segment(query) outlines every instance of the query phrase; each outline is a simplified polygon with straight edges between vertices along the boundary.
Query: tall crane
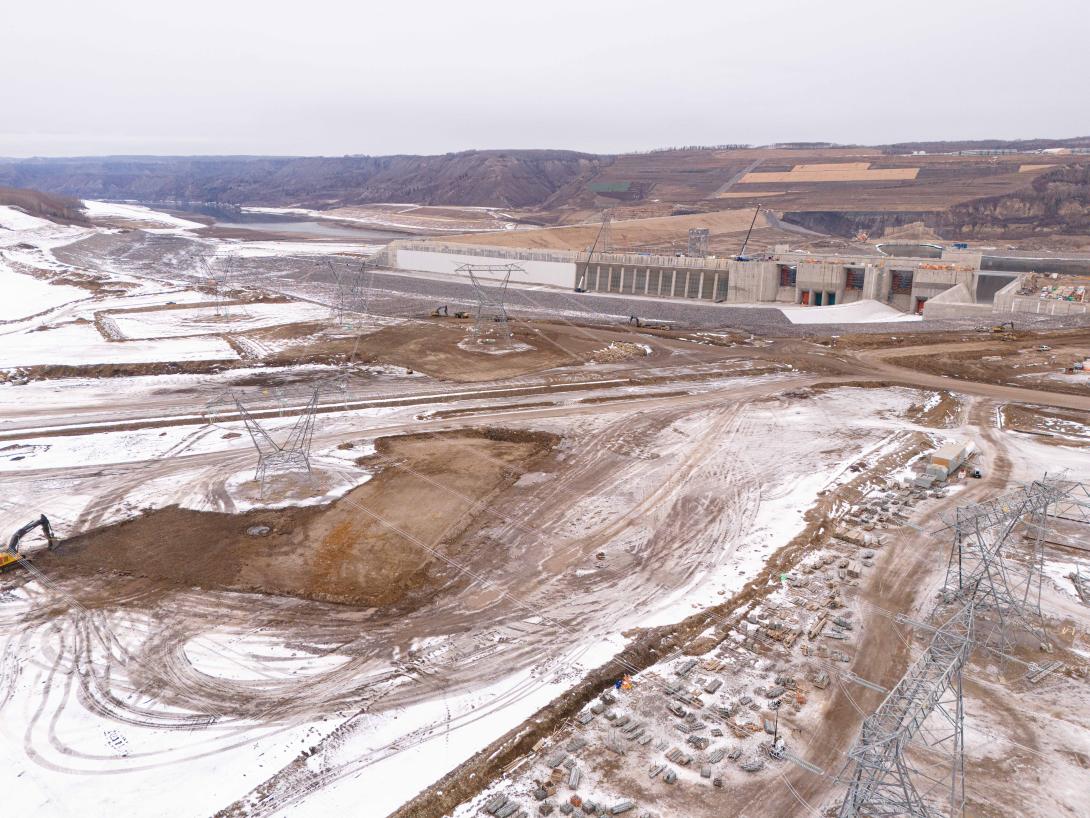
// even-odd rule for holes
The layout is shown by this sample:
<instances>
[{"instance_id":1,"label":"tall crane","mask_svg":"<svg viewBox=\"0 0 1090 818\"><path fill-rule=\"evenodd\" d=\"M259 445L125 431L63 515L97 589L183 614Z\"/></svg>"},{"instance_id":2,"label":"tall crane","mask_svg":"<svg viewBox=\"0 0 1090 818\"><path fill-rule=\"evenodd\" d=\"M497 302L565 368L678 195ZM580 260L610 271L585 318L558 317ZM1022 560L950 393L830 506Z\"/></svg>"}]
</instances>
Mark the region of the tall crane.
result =
<instances>
[{"instance_id":1,"label":"tall crane","mask_svg":"<svg viewBox=\"0 0 1090 818\"><path fill-rule=\"evenodd\" d=\"M602 242L603 237L607 235L610 224L612 220L613 210L610 208L603 212L603 218L598 232L592 245L589 250L583 273L576 285L575 292L579 293L586 292L585 283L591 260L596 250Z\"/></svg>"},{"instance_id":2,"label":"tall crane","mask_svg":"<svg viewBox=\"0 0 1090 818\"><path fill-rule=\"evenodd\" d=\"M734 259L738 261L745 261L749 260L745 255L745 250L754 227L756 219L761 210L761 204L758 203L742 246L738 254Z\"/></svg>"}]
</instances>

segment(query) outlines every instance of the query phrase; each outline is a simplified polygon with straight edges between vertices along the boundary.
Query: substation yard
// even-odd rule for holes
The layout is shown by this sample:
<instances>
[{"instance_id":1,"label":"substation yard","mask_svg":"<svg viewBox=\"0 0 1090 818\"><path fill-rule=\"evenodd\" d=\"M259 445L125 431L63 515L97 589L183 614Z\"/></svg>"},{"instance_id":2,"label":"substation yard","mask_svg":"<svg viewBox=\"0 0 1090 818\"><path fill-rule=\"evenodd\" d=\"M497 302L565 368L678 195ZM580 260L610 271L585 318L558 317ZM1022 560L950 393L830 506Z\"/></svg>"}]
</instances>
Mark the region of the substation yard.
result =
<instances>
[{"instance_id":1,"label":"substation yard","mask_svg":"<svg viewBox=\"0 0 1090 818\"><path fill-rule=\"evenodd\" d=\"M0 716L9 809L35 815L105 814L210 816L624 814L785 816L819 813L844 795L838 775L863 722L923 648L929 631L911 624L932 612L950 552L942 515L1053 471L1090 482L1087 385L953 365L913 366L933 348L1011 357L1036 345L1085 350L1087 331L1040 325L1011 342L894 326L807 329L751 309L741 329L711 308L682 307L670 330L629 326L630 304L512 289L514 351L481 350L470 333L473 322L452 316L470 297L451 282L378 273L369 279L365 311L330 316L337 293L322 259L368 248L196 238L163 216L145 231L28 225L0 235L4 274L45 282L0 315L4 535L45 512L61 543L0 576ZM976 650L966 673L966 790L970 815L1089 815L1083 782L1090 770L1090 609L1067 574L1090 575L1090 535L1070 524L1047 543L1043 600L1053 652L1022 643L1008 655ZM309 480L283 475L262 489L255 477L256 453L236 399L278 440L302 418L318 384ZM939 444L970 441L983 476L924 491L904 489ZM195 248L238 255L232 286L212 292L191 259ZM765 723L776 715L789 757L770 759ZM1062 662L1039 680L1027 663ZM447 301L452 318L428 316Z\"/></svg>"}]
</instances>

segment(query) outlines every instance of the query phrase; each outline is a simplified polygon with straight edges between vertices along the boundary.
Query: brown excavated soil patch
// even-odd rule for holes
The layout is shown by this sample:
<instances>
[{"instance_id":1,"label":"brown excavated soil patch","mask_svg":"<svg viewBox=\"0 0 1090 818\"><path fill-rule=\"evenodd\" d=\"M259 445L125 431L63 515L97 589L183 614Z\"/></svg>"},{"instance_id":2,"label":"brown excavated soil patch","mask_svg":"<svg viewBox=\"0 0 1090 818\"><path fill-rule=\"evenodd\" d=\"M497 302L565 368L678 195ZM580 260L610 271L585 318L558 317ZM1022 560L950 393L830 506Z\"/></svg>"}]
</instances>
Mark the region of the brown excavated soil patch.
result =
<instances>
[{"instance_id":1,"label":"brown excavated soil patch","mask_svg":"<svg viewBox=\"0 0 1090 818\"><path fill-rule=\"evenodd\" d=\"M1039 442L1075 448L1090 448L1090 418L1083 412L1052 407L1020 404L1004 404L1001 409L1004 428L1018 433L1034 435Z\"/></svg>"},{"instance_id":2,"label":"brown excavated soil patch","mask_svg":"<svg viewBox=\"0 0 1090 818\"><path fill-rule=\"evenodd\" d=\"M1050 377L1062 372L1065 366L1090 356L1090 341L1079 344L1058 346L1044 352L1023 344L997 344L967 351L957 351L956 347L946 353L896 356L891 363L916 371L977 382L1027 388L1048 392L1081 395L1090 394L1090 383L1074 381L1068 382Z\"/></svg>"},{"instance_id":3,"label":"brown excavated soil patch","mask_svg":"<svg viewBox=\"0 0 1090 818\"><path fill-rule=\"evenodd\" d=\"M714 233L745 233L754 219L754 211L746 208L646 218L615 220L610 226L612 247L635 248L647 245L666 245L685 240L689 228L707 228ZM600 229L600 224L593 224L457 235L444 237L444 242L477 245L558 249L584 251L593 245ZM758 228L768 227L769 222L765 216L759 215L754 225Z\"/></svg>"},{"instance_id":4,"label":"brown excavated soil patch","mask_svg":"<svg viewBox=\"0 0 1090 818\"><path fill-rule=\"evenodd\" d=\"M357 356L360 360L392 364L440 378L460 382L474 382L507 378L546 370L559 366L584 364L628 333L613 330L543 323L511 322L510 326L516 343L530 345L530 349L499 354L488 351L463 348L460 343L471 347L470 321L450 319L388 327L360 339Z\"/></svg>"},{"instance_id":5,"label":"brown excavated soil patch","mask_svg":"<svg viewBox=\"0 0 1090 818\"><path fill-rule=\"evenodd\" d=\"M950 350L956 350L960 344L987 344L994 347L998 353L1015 349L1020 345L1033 345L1041 343L1058 344L1078 344L1090 341L1090 330L1081 327L1068 329L1027 330L1019 328L1013 335L1000 333L978 332L970 329L900 334L868 333L846 333L826 339L815 337L810 340L841 351L889 348L931 347L940 344L948 344Z\"/></svg>"},{"instance_id":6,"label":"brown excavated soil patch","mask_svg":"<svg viewBox=\"0 0 1090 818\"><path fill-rule=\"evenodd\" d=\"M940 390L932 394L937 394L938 400L930 405L928 400L913 404L906 410L906 417L917 424L937 428L951 428L957 425L960 416L962 405L958 397L947 390Z\"/></svg>"},{"instance_id":7,"label":"brown excavated soil patch","mask_svg":"<svg viewBox=\"0 0 1090 818\"><path fill-rule=\"evenodd\" d=\"M457 550L460 537L474 517L551 450L560 439L552 434L487 428L440 433L378 438L372 462L378 471L372 479L328 506L255 511L234 515L170 507L70 539L54 554L44 556L49 571L80 573L104 569L151 578L172 586L260 592L367 606L414 604L438 590L443 583L444 554ZM259 525L269 530L256 536L246 533Z\"/></svg>"}]
</instances>

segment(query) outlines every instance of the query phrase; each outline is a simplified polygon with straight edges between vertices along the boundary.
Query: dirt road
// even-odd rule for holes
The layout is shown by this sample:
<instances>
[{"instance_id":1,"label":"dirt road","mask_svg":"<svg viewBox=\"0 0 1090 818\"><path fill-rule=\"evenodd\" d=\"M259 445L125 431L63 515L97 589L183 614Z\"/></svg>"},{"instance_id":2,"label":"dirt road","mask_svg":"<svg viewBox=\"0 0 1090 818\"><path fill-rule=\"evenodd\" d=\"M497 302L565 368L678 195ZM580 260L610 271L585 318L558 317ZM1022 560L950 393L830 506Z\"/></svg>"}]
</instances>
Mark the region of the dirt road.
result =
<instances>
[{"instance_id":1,"label":"dirt road","mask_svg":"<svg viewBox=\"0 0 1090 818\"><path fill-rule=\"evenodd\" d=\"M864 368L876 376L892 378L926 388L944 389L965 394L1005 401L1018 402L1090 411L1090 394L1083 396L1043 390L977 382L916 371L897 363L898 358L945 354L949 349L948 345L940 345L868 350L854 354ZM964 351L974 347L987 350L994 344L982 343L978 345L970 344L957 347Z\"/></svg>"}]
</instances>

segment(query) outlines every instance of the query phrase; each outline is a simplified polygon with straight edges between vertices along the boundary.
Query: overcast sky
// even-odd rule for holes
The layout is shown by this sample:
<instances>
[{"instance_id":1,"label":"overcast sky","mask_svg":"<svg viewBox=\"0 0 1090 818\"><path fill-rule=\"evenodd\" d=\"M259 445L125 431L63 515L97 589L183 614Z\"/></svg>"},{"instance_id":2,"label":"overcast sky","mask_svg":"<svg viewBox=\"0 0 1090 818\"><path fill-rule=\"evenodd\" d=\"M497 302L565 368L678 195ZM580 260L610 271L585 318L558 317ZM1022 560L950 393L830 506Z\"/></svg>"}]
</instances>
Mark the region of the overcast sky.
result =
<instances>
[{"instance_id":1,"label":"overcast sky","mask_svg":"<svg viewBox=\"0 0 1090 818\"><path fill-rule=\"evenodd\" d=\"M476 148L561 148L610 153L679 145L816 140L869 143L930 139L1061 137L1089 134L1090 6L1081 0L979 2L919 0L911 3L800 0L744 2L605 2L601 0L369 2L249 0L112 0L108 3L39 1L5 4L0 62L0 155L179 154L351 154L438 153Z\"/></svg>"}]
</instances>

